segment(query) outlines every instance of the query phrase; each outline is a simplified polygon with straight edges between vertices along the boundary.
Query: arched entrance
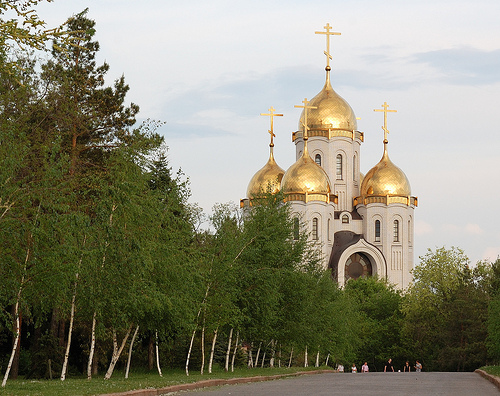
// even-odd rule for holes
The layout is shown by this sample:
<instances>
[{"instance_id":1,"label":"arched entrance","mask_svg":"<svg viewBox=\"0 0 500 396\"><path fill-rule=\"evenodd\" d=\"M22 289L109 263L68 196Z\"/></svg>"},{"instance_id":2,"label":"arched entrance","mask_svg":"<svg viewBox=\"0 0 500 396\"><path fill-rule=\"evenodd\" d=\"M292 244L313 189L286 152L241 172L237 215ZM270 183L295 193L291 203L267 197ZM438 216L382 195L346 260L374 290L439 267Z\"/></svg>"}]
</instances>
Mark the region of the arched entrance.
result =
<instances>
[{"instance_id":1,"label":"arched entrance","mask_svg":"<svg viewBox=\"0 0 500 396\"><path fill-rule=\"evenodd\" d=\"M344 282L346 282L350 279L357 279L360 277L366 278L364 277L372 276L372 265L368 257L362 253L357 252L350 255L346 261L344 270L345 278Z\"/></svg>"}]
</instances>

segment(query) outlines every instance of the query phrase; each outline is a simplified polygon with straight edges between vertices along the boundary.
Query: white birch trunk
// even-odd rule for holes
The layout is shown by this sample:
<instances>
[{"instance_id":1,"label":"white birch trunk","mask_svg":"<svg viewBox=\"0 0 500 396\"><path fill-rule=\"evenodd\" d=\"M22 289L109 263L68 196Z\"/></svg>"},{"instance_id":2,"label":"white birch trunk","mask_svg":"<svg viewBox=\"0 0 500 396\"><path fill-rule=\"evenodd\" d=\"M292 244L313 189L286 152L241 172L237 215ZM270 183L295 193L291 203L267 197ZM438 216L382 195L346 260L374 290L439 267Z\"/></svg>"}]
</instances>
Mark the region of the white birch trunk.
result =
<instances>
[{"instance_id":1,"label":"white birch trunk","mask_svg":"<svg viewBox=\"0 0 500 396\"><path fill-rule=\"evenodd\" d=\"M248 362L247 366L248 368L252 368L254 367L253 360L253 356L252 352L253 348L253 344L252 342L250 349L248 357Z\"/></svg>"},{"instance_id":2,"label":"white birch trunk","mask_svg":"<svg viewBox=\"0 0 500 396\"><path fill-rule=\"evenodd\" d=\"M271 353L270 364L270 368L274 368L275 354L275 342L273 339L271 342Z\"/></svg>"},{"instance_id":3,"label":"white birch trunk","mask_svg":"<svg viewBox=\"0 0 500 396\"><path fill-rule=\"evenodd\" d=\"M186 361L185 370L187 376L189 376L189 365L190 357L192 350L193 344L197 326L198 320L200 316L202 309L202 307L205 302L209 292L210 288L210 284L208 284L207 287L205 295L197 315L195 328L192 335L189 349Z\"/></svg>"},{"instance_id":4,"label":"white birch trunk","mask_svg":"<svg viewBox=\"0 0 500 396\"><path fill-rule=\"evenodd\" d=\"M281 368L281 358L282 352L281 345L280 343L280 347L278 355L278 367Z\"/></svg>"},{"instance_id":5,"label":"white birch trunk","mask_svg":"<svg viewBox=\"0 0 500 396\"><path fill-rule=\"evenodd\" d=\"M292 367L291 366L292 359L293 353L293 346L291 349L289 361L288 368Z\"/></svg>"},{"instance_id":6,"label":"white birch trunk","mask_svg":"<svg viewBox=\"0 0 500 396\"><path fill-rule=\"evenodd\" d=\"M264 352L261 363L261 368L265 367L264 366L265 359L266 353L267 352Z\"/></svg>"},{"instance_id":7,"label":"white birch trunk","mask_svg":"<svg viewBox=\"0 0 500 396\"><path fill-rule=\"evenodd\" d=\"M77 288L79 273L78 275L78 271L75 276L74 290L73 293L71 306L70 321L68 334L68 338L65 352L63 365L61 373L61 381L64 381L66 377L67 368L72 337L72 333L75 313L75 305ZM81 256L79 266L81 265L82 258Z\"/></svg>"},{"instance_id":8,"label":"white birch trunk","mask_svg":"<svg viewBox=\"0 0 500 396\"><path fill-rule=\"evenodd\" d=\"M308 367L308 350L307 345L305 349L305 354L304 367Z\"/></svg>"},{"instance_id":9,"label":"white birch trunk","mask_svg":"<svg viewBox=\"0 0 500 396\"><path fill-rule=\"evenodd\" d=\"M139 329L139 325L138 324L134 333L130 343L128 356L126 370L125 374L125 378L128 379L130 367L132 351L133 349L133 345Z\"/></svg>"},{"instance_id":10,"label":"white birch trunk","mask_svg":"<svg viewBox=\"0 0 500 396\"><path fill-rule=\"evenodd\" d=\"M95 340L96 342L95 336L96 316L96 311L94 311L92 323L91 334L91 342L89 354L89 359L87 369L87 378L89 381L92 377L92 368L93 358L95 350Z\"/></svg>"},{"instance_id":11,"label":"white birch trunk","mask_svg":"<svg viewBox=\"0 0 500 396\"><path fill-rule=\"evenodd\" d=\"M214 337L213 337L211 350L209 362L209 366L208 371L210 375L212 372L213 361L215 348L218 331L218 328L216 328L214 332Z\"/></svg>"},{"instance_id":12,"label":"white birch trunk","mask_svg":"<svg viewBox=\"0 0 500 396\"><path fill-rule=\"evenodd\" d=\"M189 365L190 357L193 345L194 339L196 332L196 327L195 329L192 334L192 335L188 352L187 357L185 369L186 375L189 376Z\"/></svg>"},{"instance_id":13,"label":"white birch trunk","mask_svg":"<svg viewBox=\"0 0 500 396\"><path fill-rule=\"evenodd\" d=\"M159 354L158 336L158 332L156 330L155 333L155 337L156 341L155 345L156 357L157 369L160 376L161 377L162 377L162 373L160 365Z\"/></svg>"},{"instance_id":14,"label":"white birch trunk","mask_svg":"<svg viewBox=\"0 0 500 396\"><path fill-rule=\"evenodd\" d=\"M259 358L262 342L260 342L259 345L257 352L256 358L255 361L255 367L258 367L258 364Z\"/></svg>"},{"instance_id":15,"label":"white birch trunk","mask_svg":"<svg viewBox=\"0 0 500 396\"><path fill-rule=\"evenodd\" d=\"M330 353L328 353L325 364L325 366L329 366L328 365L330 355Z\"/></svg>"},{"instance_id":16,"label":"white birch trunk","mask_svg":"<svg viewBox=\"0 0 500 396\"><path fill-rule=\"evenodd\" d=\"M6 386L7 379L8 379L14 358L15 355L20 343L20 330L19 307L20 301L24 280L24 274L21 281L21 285L17 294L16 303L14 308L15 324L15 338L10 358L7 367L2 383L2 387Z\"/></svg>"},{"instance_id":17,"label":"white birch trunk","mask_svg":"<svg viewBox=\"0 0 500 396\"><path fill-rule=\"evenodd\" d=\"M83 258L83 251L78 262L77 271L75 275L74 289L72 299L70 318L70 324L68 334L68 338L67 343L61 375L61 381L64 381L66 377L67 368L72 337L73 323L74 325L75 307L76 297L79 274L80 269ZM85 245L86 241L86 234L83 239L82 250Z\"/></svg>"},{"instance_id":18,"label":"white birch trunk","mask_svg":"<svg viewBox=\"0 0 500 396\"><path fill-rule=\"evenodd\" d=\"M237 351L239 340L239 332L238 330L233 354L232 359L231 368L231 372L234 372L234 367L235 359Z\"/></svg>"},{"instance_id":19,"label":"white birch trunk","mask_svg":"<svg viewBox=\"0 0 500 396\"><path fill-rule=\"evenodd\" d=\"M89 355L89 360L87 370L87 377L89 381L92 377L92 367L93 359L95 351L95 341L96 341L95 337L96 315L97 311L94 311L92 323L91 338L91 345ZM110 243L106 240L105 245L104 252L102 260L101 269L103 269L105 264L106 256L106 251ZM114 211L116 210L117 206L113 203L111 210L109 221L109 225L111 228L112 224Z\"/></svg>"},{"instance_id":20,"label":"white birch trunk","mask_svg":"<svg viewBox=\"0 0 500 396\"><path fill-rule=\"evenodd\" d=\"M17 351L20 346L20 335L21 331L20 326L20 316L19 309L22 292L24 285L25 277L27 268L27 264L30 254L30 248L28 248L26 252L25 261L24 263L23 274L21 278L20 286L17 294L16 301L14 308L15 328L16 334L12 349L11 356L9 360L5 374L1 386L5 388L7 380L8 379L14 358Z\"/></svg>"},{"instance_id":21,"label":"white birch trunk","mask_svg":"<svg viewBox=\"0 0 500 396\"><path fill-rule=\"evenodd\" d=\"M228 345L227 352L226 350L225 365L225 372L228 372L229 370L229 361L230 353L232 342L233 328L231 328L229 336Z\"/></svg>"},{"instance_id":22,"label":"white birch trunk","mask_svg":"<svg viewBox=\"0 0 500 396\"><path fill-rule=\"evenodd\" d=\"M126 334L122 341L120 348L118 348L116 331L117 330L113 329L113 352L109 368L104 377L105 381L106 380L110 379L114 370L114 368L126 344L128 338L132 329L132 325L130 325Z\"/></svg>"},{"instance_id":23,"label":"white birch trunk","mask_svg":"<svg viewBox=\"0 0 500 396\"><path fill-rule=\"evenodd\" d=\"M316 357L315 367L319 367L319 361L320 353L319 349L318 349Z\"/></svg>"},{"instance_id":24,"label":"white birch trunk","mask_svg":"<svg viewBox=\"0 0 500 396\"><path fill-rule=\"evenodd\" d=\"M204 372L205 358L205 325L202 326L201 341L201 364L200 373L202 376Z\"/></svg>"}]
</instances>

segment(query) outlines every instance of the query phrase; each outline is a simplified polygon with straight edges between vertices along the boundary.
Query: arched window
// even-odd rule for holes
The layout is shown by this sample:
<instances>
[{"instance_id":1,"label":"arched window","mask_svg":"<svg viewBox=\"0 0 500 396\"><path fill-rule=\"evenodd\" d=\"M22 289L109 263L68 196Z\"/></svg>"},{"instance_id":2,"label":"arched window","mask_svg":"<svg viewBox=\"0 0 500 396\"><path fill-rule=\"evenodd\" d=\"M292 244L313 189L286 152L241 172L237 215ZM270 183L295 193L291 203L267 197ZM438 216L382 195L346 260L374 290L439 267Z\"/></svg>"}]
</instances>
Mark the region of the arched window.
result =
<instances>
[{"instance_id":1,"label":"arched window","mask_svg":"<svg viewBox=\"0 0 500 396\"><path fill-rule=\"evenodd\" d=\"M375 240L376 242L380 242L381 226L380 220L376 220L375 223Z\"/></svg>"},{"instance_id":2,"label":"arched window","mask_svg":"<svg viewBox=\"0 0 500 396\"><path fill-rule=\"evenodd\" d=\"M356 153L353 157L353 180L356 180L357 170L356 166L357 160L357 158Z\"/></svg>"},{"instance_id":3,"label":"arched window","mask_svg":"<svg viewBox=\"0 0 500 396\"><path fill-rule=\"evenodd\" d=\"M315 156L315 160L316 164L320 166L322 165L321 156L320 154L316 154Z\"/></svg>"},{"instance_id":4,"label":"arched window","mask_svg":"<svg viewBox=\"0 0 500 396\"><path fill-rule=\"evenodd\" d=\"M317 240L319 239L318 222L318 218L313 218L312 223L312 236L313 240Z\"/></svg>"},{"instance_id":5,"label":"arched window","mask_svg":"<svg viewBox=\"0 0 500 396\"><path fill-rule=\"evenodd\" d=\"M293 221L293 236L294 240L298 240L299 238L299 220L296 216Z\"/></svg>"},{"instance_id":6,"label":"arched window","mask_svg":"<svg viewBox=\"0 0 500 396\"><path fill-rule=\"evenodd\" d=\"M342 180L343 166L343 162L342 155L340 154L338 154L336 158L336 179L338 180Z\"/></svg>"},{"instance_id":7,"label":"arched window","mask_svg":"<svg viewBox=\"0 0 500 396\"><path fill-rule=\"evenodd\" d=\"M348 224L349 222L349 216L347 214L343 214L345 215L342 215L342 223L344 224Z\"/></svg>"},{"instance_id":8,"label":"arched window","mask_svg":"<svg viewBox=\"0 0 500 396\"><path fill-rule=\"evenodd\" d=\"M394 224L393 237L394 235L393 241L395 242L399 242L399 222L398 220L394 220Z\"/></svg>"},{"instance_id":9,"label":"arched window","mask_svg":"<svg viewBox=\"0 0 500 396\"><path fill-rule=\"evenodd\" d=\"M411 246L412 243L412 233L411 220L408 220L408 241Z\"/></svg>"}]
</instances>

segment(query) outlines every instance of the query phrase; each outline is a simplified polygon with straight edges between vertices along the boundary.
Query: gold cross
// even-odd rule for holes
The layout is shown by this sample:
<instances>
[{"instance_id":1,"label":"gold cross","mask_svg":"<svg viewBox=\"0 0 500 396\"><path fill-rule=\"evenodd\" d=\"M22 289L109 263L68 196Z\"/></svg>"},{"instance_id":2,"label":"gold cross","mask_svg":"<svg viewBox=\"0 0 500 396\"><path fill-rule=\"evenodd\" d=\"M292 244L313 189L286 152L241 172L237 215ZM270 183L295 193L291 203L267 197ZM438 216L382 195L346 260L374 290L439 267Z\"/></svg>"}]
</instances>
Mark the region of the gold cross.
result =
<instances>
[{"instance_id":1,"label":"gold cross","mask_svg":"<svg viewBox=\"0 0 500 396\"><path fill-rule=\"evenodd\" d=\"M383 109L374 109L375 112L384 112L384 124L382 128L384 131L384 142L387 142L387 135L389 132L389 130L387 128L387 113L390 112L397 112L397 110L389 110L388 108L389 106L385 101L383 105L382 104Z\"/></svg>"},{"instance_id":2,"label":"gold cross","mask_svg":"<svg viewBox=\"0 0 500 396\"><path fill-rule=\"evenodd\" d=\"M296 105L293 107L298 108L304 108L304 124L303 122L304 128L304 140L306 140L308 139L307 132L308 128L307 123L307 109L317 109L317 107L315 106L311 106L307 105L311 102L309 102L306 97L302 102L304 104L303 106L299 105Z\"/></svg>"},{"instance_id":3,"label":"gold cross","mask_svg":"<svg viewBox=\"0 0 500 396\"><path fill-rule=\"evenodd\" d=\"M333 35L341 35L341 33L335 32L330 32L330 29L332 29L328 22L324 28L325 30L326 28L326 32L320 32L316 31L315 34L325 34L327 39L327 44L326 48L328 48L324 52L327 58L327 68L331 67L330 66L330 61L332 57L330 53L330 36Z\"/></svg>"},{"instance_id":4,"label":"gold cross","mask_svg":"<svg viewBox=\"0 0 500 396\"><path fill-rule=\"evenodd\" d=\"M270 122L271 128L268 132L270 133L271 137L271 141L270 146L273 147L274 145L273 141L273 137L275 137L276 136L273 131L273 120L275 116L283 116L283 114L278 114L274 113L275 111L275 109L271 106L268 111L271 113L262 113L259 115L264 116L270 116Z\"/></svg>"}]
</instances>

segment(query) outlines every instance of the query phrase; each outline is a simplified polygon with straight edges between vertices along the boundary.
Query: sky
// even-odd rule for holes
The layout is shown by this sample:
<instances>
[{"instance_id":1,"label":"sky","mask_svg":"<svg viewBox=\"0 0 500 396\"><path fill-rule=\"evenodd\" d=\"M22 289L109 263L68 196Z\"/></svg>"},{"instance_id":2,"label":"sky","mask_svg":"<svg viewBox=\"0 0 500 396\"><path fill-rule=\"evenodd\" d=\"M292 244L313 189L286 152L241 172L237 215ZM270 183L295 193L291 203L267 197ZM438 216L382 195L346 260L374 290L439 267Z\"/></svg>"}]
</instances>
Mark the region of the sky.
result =
<instances>
[{"instance_id":1,"label":"sky","mask_svg":"<svg viewBox=\"0 0 500 396\"><path fill-rule=\"evenodd\" d=\"M153 119L165 122L157 131L165 137L170 163L174 171L180 168L190 180L192 193L190 201L199 204L208 214L215 203L239 202L245 195L250 178L267 162L269 154L269 117L259 116L272 106L285 116L274 119L275 160L285 170L295 162L295 150L290 134L297 129L301 109L293 108L305 98L311 99L322 89L325 79L325 36L313 34L329 23L340 35L331 38L332 86L351 106L359 119L358 129L364 132L365 140L361 147L361 171L365 174L381 159L383 151L383 114L372 111L386 102L398 112L388 114L389 157L409 178L413 195L418 197L419 205L415 210L415 261L430 249L458 247L464 250L473 264L479 260L495 260L500 254L500 176L500 0L384 0L312 0L306 1L286 0L187 0L182 2L169 0L56 0L38 6L39 15L51 28L89 7L88 17L96 21L96 39L101 44L97 62L110 64L109 85L123 74L130 88L127 100L141 106L140 119Z\"/></svg>"}]
</instances>

